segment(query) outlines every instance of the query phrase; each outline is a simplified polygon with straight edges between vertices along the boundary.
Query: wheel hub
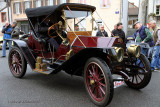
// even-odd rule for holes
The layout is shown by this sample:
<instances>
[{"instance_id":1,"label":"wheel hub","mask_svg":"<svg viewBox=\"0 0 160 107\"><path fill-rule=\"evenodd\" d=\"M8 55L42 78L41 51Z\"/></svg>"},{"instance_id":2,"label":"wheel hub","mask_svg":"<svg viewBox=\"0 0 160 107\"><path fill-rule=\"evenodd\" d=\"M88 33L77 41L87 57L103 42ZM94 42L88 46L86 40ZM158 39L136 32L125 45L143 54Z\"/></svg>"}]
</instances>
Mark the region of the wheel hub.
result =
<instances>
[{"instance_id":1,"label":"wheel hub","mask_svg":"<svg viewBox=\"0 0 160 107\"><path fill-rule=\"evenodd\" d=\"M94 75L93 79L90 80L90 85L96 85L97 87L100 86L99 81L99 79L95 76Z\"/></svg>"},{"instance_id":2,"label":"wheel hub","mask_svg":"<svg viewBox=\"0 0 160 107\"><path fill-rule=\"evenodd\" d=\"M16 64L16 62L14 61L12 61L12 64Z\"/></svg>"},{"instance_id":3,"label":"wheel hub","mask_svg":"<svg viewBox=\"0 0 160 107\"><path fill-rule=\"evenodd\" d=\"M96 83L95 82L94 80L90 80L90 84L92 85Z\"/></svg>"}]
</instances>

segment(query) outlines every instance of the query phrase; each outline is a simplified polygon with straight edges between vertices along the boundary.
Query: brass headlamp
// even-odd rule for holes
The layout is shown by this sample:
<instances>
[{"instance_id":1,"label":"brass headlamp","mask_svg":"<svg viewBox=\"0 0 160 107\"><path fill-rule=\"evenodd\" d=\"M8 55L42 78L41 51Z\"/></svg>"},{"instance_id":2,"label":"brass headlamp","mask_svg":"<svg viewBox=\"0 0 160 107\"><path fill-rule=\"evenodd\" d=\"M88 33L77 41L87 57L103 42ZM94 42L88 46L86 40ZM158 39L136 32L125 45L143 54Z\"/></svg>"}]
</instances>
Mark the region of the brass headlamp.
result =
<instances>
[{"instance_id":1,"label":"brass headlamp","mask_svg":"<svg viewBox=\"0 0 160 107\"><path fill-rule=\"evenodd\" d=\"M138 45L132 44L134 45L130 45L128 48L128 54L137 58L140 56L141 52L141 47Z\"/></svg>"},{"instance_id":2,"label":"brass headlamp","mask_svg":"<svg viewBox=\"0 0 160 107\"><path fill-rule=\"evenodd\" d=\"M118 62L122 62L124 57L124 52L123 48L117 47L115 47L116 56L115 57Z\"/></svg>"},{"instance_id":3,"label":"brass headlamp","mask_svg":"<svg viewBox=\"0 0 160 107\"><path fill-rule=\"evenodd\" d=\"M122 61L124 57L124 52L123 48L118 47L114 47L116 48L111 48L113 49L109 50L108 49L109 53L113 59L119 62L123 62Z\"/></svg>"}]
</instances>

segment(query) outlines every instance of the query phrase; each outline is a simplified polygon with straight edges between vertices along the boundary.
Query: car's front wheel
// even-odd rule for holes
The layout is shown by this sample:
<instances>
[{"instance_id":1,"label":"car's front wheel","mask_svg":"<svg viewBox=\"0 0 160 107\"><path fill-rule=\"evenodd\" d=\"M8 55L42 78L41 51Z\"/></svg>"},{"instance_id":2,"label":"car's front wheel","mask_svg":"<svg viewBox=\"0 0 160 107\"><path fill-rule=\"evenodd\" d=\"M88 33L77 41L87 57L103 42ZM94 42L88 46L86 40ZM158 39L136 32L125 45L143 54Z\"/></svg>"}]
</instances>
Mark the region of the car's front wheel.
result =
<instances>
[{"instance_id":1,"label":"car's front wheel","mask_svg":"<svg viewBox=\"0 0 160 107\"><path fill-rule=\"evenodd\" d=\"M8 58L8 62L10 70L14 77L20 78L24 76L26 72L27 64L27 63L19 48L15 47L12 47L12 48L9 54Z\"/></svg>"},{"instance_id":2,"label":"car's front wheel","mask_svg":"<svg viewBox=\"0 0 160 107\"><path fill-rule=\"evenodd\" d=\"M99 58L91 58L86 62L84 70L84 77L85 87L89 96L93 103L94 103L99 106L104 106L108 105L111 101L113 96L114 90L113 86L113 81L111 73L109 68L106 63L106 62Z\"/></svg>"},{"instance_id":3,"label":"car's front wheel","mask_svg":"<svg viewBox=\"0 0 160 107\"><path fill-rule=\"evenodd\" d=\"M142 54L141 54L139 58L135 58L137 59L131 61L130 64L131 65L132 65L131 71L129 72L128 73L129 77L130 75L130 79L129 81L125 81L126 84L131 88L137 89L141 89L147 86L149 83L151 79L151 75L152 75L150 63L146 56Z\"/></svg>"}]
</instances>

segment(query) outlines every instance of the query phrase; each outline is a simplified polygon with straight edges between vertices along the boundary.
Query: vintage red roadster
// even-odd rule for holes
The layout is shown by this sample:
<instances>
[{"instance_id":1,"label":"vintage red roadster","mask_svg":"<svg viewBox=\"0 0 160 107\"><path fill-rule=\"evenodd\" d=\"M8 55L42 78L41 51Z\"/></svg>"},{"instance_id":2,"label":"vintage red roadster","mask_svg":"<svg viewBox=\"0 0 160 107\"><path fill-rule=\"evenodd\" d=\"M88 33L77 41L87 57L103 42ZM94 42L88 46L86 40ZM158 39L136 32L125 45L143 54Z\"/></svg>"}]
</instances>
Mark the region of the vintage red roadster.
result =
<instances>
[{"instance_id":1,"label":"vintage red roadster","mask_svg":"<svg viewBox=\"0 0 160 107\"><path fill-rule=\"evenodd\" d=\"M94 6L81 4L66 3L58 5L28 9L26 9L26 14L28 18L29 23L33 33L32 35L25 35L19 40L12 40L14 44L9 54L8 61L9 67L11 72L15 77L20 78L24 76L27 68L27 64L29 64L33 71L49 75L59 73L57 72L64 71L71 75L83 76L86 90L92 102L98 106L104 106L108 105L111 101L114 93L114 81L124 81L131 88L137 89L141 89L147 86L150 81L151 77L151 71L150 64L148 60L141 52L140 46L133 44L126 46L125 42L121 38L117 37L96 37L92 36L92 32L94 28L93 24L95 20L93 17L93 14L96 9ZM51 23L43 37L47 37L47 39L43 39L39 30L39 29L46 20L49 23ZM58 44L58 49L54 49L56 48L47 40L53 38ZM113 78L113 77L114 74L121 76L121 79ZM67 35L68 36L62 36L62 31ZM75 28L75 25L79 25L79 29ZM28 38L27 40L24 38ZM86 28L84 26L85 24Z\"/></svg>"}]
</instances>

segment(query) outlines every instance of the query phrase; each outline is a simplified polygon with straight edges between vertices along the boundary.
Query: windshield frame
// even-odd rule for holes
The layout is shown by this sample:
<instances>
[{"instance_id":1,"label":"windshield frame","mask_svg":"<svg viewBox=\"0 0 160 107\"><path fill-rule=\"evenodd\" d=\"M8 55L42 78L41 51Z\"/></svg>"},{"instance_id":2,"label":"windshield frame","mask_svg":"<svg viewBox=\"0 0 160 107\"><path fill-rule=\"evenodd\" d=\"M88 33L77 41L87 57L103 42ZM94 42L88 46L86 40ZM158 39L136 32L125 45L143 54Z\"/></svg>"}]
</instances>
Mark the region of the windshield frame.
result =
<instances>
[{"instance_id":1,"label":"windshield frame","mask_svg":"<svg viewBox=\"0 0 160 107\"><path fill-rule=\"evenodd\" d=\"M83 20L87 18L87 17L91 17L91 22L92 20L91 25L92 23L91 28L92 26L91 30L87 30L89 31L93 31L93 25L94 27L93 23L94 25L93 18L94 20L93 15L93 14L92 10L70 10L73 11L85 11L91 13L87 16L86 17L85 15ZM65 10L70 11L66 9L63 9L62 12L62 16L61 17L65 20L65 31L68 31L66 29L68 25L66 23L67 23L67 19L75 19L79 17L77 17L67 18L66 15ZM77 23L75 23L75 20L74 23L74 28L75 28L75 24L79 23L81 24L80 20L81 21L80 19ZM75 29L72 29L71 30L75 32ZM86 29L85 31L87 31ZM80 30L79 32L81 32Z\"/></svg>"}]
</instances>

